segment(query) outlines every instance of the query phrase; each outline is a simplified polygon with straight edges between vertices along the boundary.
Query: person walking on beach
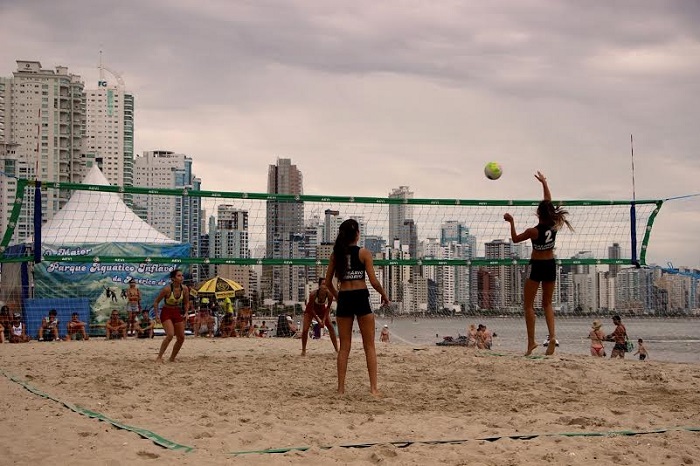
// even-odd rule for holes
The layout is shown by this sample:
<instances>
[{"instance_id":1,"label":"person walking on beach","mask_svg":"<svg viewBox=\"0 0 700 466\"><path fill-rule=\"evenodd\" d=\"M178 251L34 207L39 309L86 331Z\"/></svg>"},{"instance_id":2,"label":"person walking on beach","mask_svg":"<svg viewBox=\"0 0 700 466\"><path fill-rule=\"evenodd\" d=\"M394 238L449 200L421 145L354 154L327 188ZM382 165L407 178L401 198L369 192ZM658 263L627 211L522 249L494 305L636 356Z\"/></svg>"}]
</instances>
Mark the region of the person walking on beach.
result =
<instances>
[{"instance_id":1,"label":"person walking on beach","mask_svg":"<svg viewBox=\"0 0 700 466\"><path fill-rule=\"evenodd\" d=\"M389 329L387 324L385 324L382 329L380 333L380 341L384 343L389 343L390 339L390 334Z\"/></svg>"},{"instance_id":2,"label":"person walking on beach","mask_svg":"<svg viewBox=\"0 0 700 466\"><path fill-rule=\"evenodd\" d=\"M622 359L627 349L626 341L627 339L626 327L622 324L620 316L615 315L612 320L616 327L612 334L608 335L605 340L616 342L611 353L611 359L618 357Z\"/></svg>"},{"instance_id":3,"label":"person walking on beach","mask_svg":"<svg viewBox=\"0 0 700 466\"><path fill-rule=\"evenodd\" d=\"M605 357L606 355L604 346L603 342L605 338L605 335L601 329L602 325L599 320L595 320L592 324L592 328L590 332L588 337L590 340L590 352L592 356L599 357Z\"/></svg>"},{"instance_id":4,"label":"person walking on beach","mask_svg":"<svg viewBox=\"0 0 700 466\"><path fill-rule=\"evenodd\" d=\"M330 310L333 299L332 295L330 294L323 278L318 278L318 289L311 292L304 312L301 338L302 342L302 356L306 355L306 349L310 328L313 320L315 319L320 327L319 332L324 325L329 333L331 340L337 354L338 351L338 344L336 334L330 319Z\"/></svg>"},{"instance_id":5,"label":"person walking on beach","mask_svg":"<svg viewBox=\"0 0 700 466\"><path fill-rule=\"evenodd\" d=\"M555 241L558 230L564 225L573 229L566 218L568 212L552 203L550 190L545 176L539 170L534 176L542 185L544 198L537 207L538 224L534 227L526 229L523 233L517 234L512 215L507 212L504 216L504 220L510 223L511 240L515 243L531 240L533 248L530 261L530 275L525 284L524 291L524 309L528 338L526 356L530 355L538 345L535 338L535 321L534 300L540 284L542 285L542 304L548 329L550 343L547 347L546 354L550 355L554 353L556 346L556 337L554 312L552 301L556 278L556 264L554 256Z\"/></svg>"},{"instance_id":6,"label":"person walking on beach","mask_svg":"<svg viewBox=\"0 0 700 466\"><path fill-rule=\"evenodd\" d=\"M634 355L639 355L639 359L640 361L644 361L647 357L648 356L648 352L644 344L643 339L639 338L641 339L638 339L638 347L637 352L634 353Z\"/></svg>"},{"instance_id":7,"label":"person walking on beach","mask_svg":"<svg viewBox=\"0 0 700 466\"><path fill-rule=\"evenodd\" d=\"M183 284L184 278L183 271L176 269L170 272L171 284L164 287L157 296L154 302L153 308L156 314L156 321L161 322L166 333L166 335L161 345L156 361L162 362L164 353L174 336L176 339L169 361L174 362L177 355L185 340L185 323L183 315L189 308L190 304L188 287ZM158 306L161 300L164 300L164 304L160 312Z\"/></svg>"},{"instance_id":8,"label":"person walking on beach","mask_svg":"<svg viewBox=\"0 0 700 466\"><path fill-rule=\"evenodd\" d=\"M344 394L348 360L351 347L352 331L355 316L357 316L358 324L362 338L370 382L370 393L375 396L379 394L377 383L377 361L375 343L375 319L370 306L366 278L368 278L372 286L381 296L382 305L389 305L389 300L383 288L376 277L373 265L372 255L370 251L357 245L360 234L358 222L352 218L341 223L333 249L326 275L326 284L331 294L337 301L336 319L340 338L340 348L337 358L338 394ZM333 284L334 276L338 281L338 291Z\"/></svg>"}]
</instances>

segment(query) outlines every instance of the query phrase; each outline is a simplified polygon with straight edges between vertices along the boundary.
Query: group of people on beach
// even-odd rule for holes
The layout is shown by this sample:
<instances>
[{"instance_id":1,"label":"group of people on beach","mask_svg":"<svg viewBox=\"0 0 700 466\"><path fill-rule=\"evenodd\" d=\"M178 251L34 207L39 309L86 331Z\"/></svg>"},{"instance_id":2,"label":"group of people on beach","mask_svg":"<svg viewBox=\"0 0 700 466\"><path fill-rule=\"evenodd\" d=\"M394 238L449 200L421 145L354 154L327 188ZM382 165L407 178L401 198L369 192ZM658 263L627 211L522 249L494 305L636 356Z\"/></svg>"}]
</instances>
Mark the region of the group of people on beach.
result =
<instances>
[{"instance_id":1,"label":"group of people on beach","mask_svg":"<svg viewBox=\"0 0 700 466\"><path fill-rule=\"evenodd\" d=\"M480 324L478 326L474 324L470 324L466 334L467 341L466 346L468 347L482 349L491 349L494 336L491 331L487 329L486 325Z\"/></svg>"},{"instance_id":2,"label":"group of people on beach","mask_svg":"<svg viewBox=\"0 0 700 466\"><path fill-rule=\"evenodd\" d=\"M360 234L358 221L349 218L340 225L324 280L319 278L318 288L311 293L305 310L302 332L302 355L306 354L308 331L313 322L327 329L337 354L337 391L344 394L348 360L351 347L354 321L357 320L361 336L369 378L371 395L378 395L377 362L375 343L375 319L370 305L367 281L380 294L382 307L390 304L388 296L376 276L371 251L358 245ZM557 232L564 226L573 229L567 219L568 212L553 203L546 177L539 170L535 175L543 190L543 199L537 206L538 223L518 234L513 216L506 212L503 217L510 225L510 233L513 244L531 240L530 273L524 288L524 311L527 333L526 356L531 354L538 346L535 335L535 318L534 302L538 289L542 288L542 305L548 330L547 355L554 354L556 346L556 329L552 301L557 273L554 251ZM190 309L190 295L181 270L175 269L170 274L171 283L163 288L155 299L153 306L157 323L161 323L165 332L156 360L161 362L170 343L175 339L169 359L174 362L185 340L185 310ZM624 341L619 329L623 328L618 316L615 332L603 338L595 324L591 334L591 352L600 355L602 341L611 338L615 341L613 357L625 355ZM489 349L493 335L481 324L467 335L474 346ZM337 302L336 317L338 336L330 320L330 308L333 301ZM388 340L388 331L382 333L382 340ZM132 297L128 290L126 295L130 303Z\"/></svg>"},{"instance_id":3,"label":"group of people on beach","mask_svg":"<svg viewBox=\"0 0 700 466\"><path fill-rule=\"evenodd\" d=\"M358 245L360 234L358 221L349 218L340 225L324 280L320 279L318 289L312 293L306 306L302 331L302 355L306 354L308 330L313 320L327 328L337 354L337 390L339 394L344 394L348 360L351 347L354 321L357 320L364 350L370 385L370 394L379 394L377 378L377 359L375 345L375 319L370 305L367 281L380 294L382 307L390 304L389 298L376 276L371 251ZM549 337L546 354L551 356L556 350L556 332L552 301L556 278L556 267L554 249L557 232L565 225L572 228L567 219L568 212L553 203L546 177L539 170L535 175L543 190L543 198L537 209L538 224L517 234L513 216L506 212L503 219L510 224L511 239L515 244L530 240L533 247L530 262L530 275L525 284L524 297L524 310L527 333L527 347L525 355L530 355L538 346L535 336L535 318L534 302L538 289L542 287L542 300ZM160 362L171 341L176 338L169 360L174 361L185 339L185 325L181 310L189 308L189 290L183 283L183 272L175 269L171 274L171 284L163 288L155 300L153 308L166 333L156 360ZM333 300L337 301L336 318L338 333L337 338L329 316L330 306ZM480 338L484 347L489 344L485 327ZM159 309L160 301L164 302L163 308Z\"/></svg>"},{"instance_id":4,"label":"group of people on beach","mask_svg":"<svg viewBox=\"0 0 700 466\"><path fill-rule=\"evenodd\" d=\"M602 330L602 323L598 320L593 321L591 330L588 336L590 340L590 352L593 357L605 357L606 353L605 349L604 342L615 342L611 354L611 358L624 358L625 353L631 351L633 346L630 342L627 334L626 327L622 324L622 320L620 316L616 315L612 319L615 328L613 332L607 335ZM643 361L648 357L648 351L642 338L637 340L637 351L632 355L638 355L640 360Z\"/></svg>"}]
</instances>

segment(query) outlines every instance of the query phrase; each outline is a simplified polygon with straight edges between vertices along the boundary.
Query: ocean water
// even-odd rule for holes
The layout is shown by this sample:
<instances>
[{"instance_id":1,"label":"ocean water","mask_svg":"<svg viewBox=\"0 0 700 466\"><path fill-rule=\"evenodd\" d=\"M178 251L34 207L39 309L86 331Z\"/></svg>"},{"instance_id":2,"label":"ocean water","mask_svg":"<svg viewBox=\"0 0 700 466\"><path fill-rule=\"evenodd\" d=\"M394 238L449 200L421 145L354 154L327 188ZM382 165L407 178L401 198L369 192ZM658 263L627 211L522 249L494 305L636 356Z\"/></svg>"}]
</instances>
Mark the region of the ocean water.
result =
<instances>
[{"instance_id":1,"label":"ocean water","mask_svg":"<svg viewBox=\"0 0 700 466\"><path fill-rule=\"evenodd\" d=\"M525 352L527 337L524 318L503 318L466 316L451 318L396 318L392 319L377 317L377 333L385 323L389 325L392 343L397 343L418 346L433 345L445 336L466 335L469 324L483 324L497 335L493 340L492 350L499 351ZM635 346L634 352L625 354L625 358L632 358L637 346L637 339L642 338L649 353L648 360L673 362L700 363L700 319L684 318L622 318L628 334ZM590 355L590 344L587 338L594 318L567 318L556 319L556 332L559 345L557 352L567 354ZM544 318L538 316L536 324L537 342L541 344L547 338L547 328ZM605 317L598 319L603 323L602 331L607 334L612 333L614 326L611 319ZM608 358L614 344L606 341L605 345ZM536 354L543 354L545 349L541 346L536 350Z\"/></svg>"}]
</instances>

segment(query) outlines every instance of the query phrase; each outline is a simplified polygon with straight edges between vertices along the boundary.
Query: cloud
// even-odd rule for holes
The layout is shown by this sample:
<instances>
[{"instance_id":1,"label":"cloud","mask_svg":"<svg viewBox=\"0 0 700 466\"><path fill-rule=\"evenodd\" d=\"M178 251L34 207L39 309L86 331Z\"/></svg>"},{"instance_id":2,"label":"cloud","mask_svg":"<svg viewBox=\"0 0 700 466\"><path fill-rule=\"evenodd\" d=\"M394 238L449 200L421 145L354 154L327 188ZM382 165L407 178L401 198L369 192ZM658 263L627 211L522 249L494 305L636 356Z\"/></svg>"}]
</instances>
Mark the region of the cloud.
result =
<instances>
[{"instance_id":1,"label":"cloud","mask_svg":"<svg viewBox=\"0 0 700 466\"><path fill-rule=\"evenodd\" d=\"M637 198L668 197L698 191L700 133L696 128L700 113L695 97L700 93L700 4L681 0L597 2L526 0L486 2L355 1L259 1L251 2L163 0L110 2L98 1L43 2L14 0L0 4L0 43L13 45L0 48L0 75L10 75L16 59L38 59L46 68L61 64L83 77L90 88L97 79L98 51L102 48L106 65L121 74L136 99L136 151L163 149L189 154L206 190L265 191L267 167L279 157L289 157L303 170L306 193L384 196L394 187L409 184L418 197L535 199L540 194L531 174L539 168L547 173L557 198L631 198L630 134L634 134ZM650 245L650 256L682 262L677 239L658 234ZM673 229L691 245L700 232L696 222L674 216L662 222L663 212L656 229ZM498 159L506 172L495 184L483 178L484 163ZM691 200L686 219L698 216L698 200Z\"/></svg>"}]
</instances>

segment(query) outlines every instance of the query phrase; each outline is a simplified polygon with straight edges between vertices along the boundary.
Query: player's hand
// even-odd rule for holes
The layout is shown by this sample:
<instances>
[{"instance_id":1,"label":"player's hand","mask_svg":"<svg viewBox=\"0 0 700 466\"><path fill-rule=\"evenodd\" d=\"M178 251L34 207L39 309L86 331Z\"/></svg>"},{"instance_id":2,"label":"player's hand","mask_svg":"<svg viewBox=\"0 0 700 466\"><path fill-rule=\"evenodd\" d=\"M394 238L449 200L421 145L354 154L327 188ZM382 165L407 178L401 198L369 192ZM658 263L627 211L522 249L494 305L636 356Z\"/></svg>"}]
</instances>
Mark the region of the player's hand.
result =
<instances>
[{"instance_id":1,"label":"player's hand","mask_svg":"<svg viewBox=\"0 0 700 466\"><path fill-rule=\"evenodd\" d=\"M513 218L511 214L509 213L505 213L503 217L505 221L509 222L513 222Z\"/></svg>"},{"instance_id":2,"label":"player's hand","mask_svg":"<svg viewBox=\"0 0 700 466\"><path fill-rule=\"evenodd\" d=\"M542 183L544 183L546 182L546 178L540 171L536 171L538 172L534 175L536 179Z\"/></svg>"}]
</instances>

